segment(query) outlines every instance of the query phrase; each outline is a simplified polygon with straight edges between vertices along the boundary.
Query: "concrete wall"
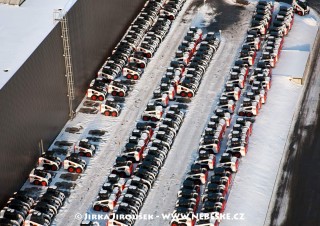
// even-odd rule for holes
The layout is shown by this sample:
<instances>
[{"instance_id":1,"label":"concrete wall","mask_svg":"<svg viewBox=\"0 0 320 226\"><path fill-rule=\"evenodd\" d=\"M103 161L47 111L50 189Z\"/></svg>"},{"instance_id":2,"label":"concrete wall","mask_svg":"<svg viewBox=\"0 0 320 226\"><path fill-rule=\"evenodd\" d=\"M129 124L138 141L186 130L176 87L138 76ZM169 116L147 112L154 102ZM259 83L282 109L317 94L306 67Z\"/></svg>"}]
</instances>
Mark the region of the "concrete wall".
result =
<instances>
[{"instance_id":1,"label":"concrete wall","mask_svg":"<svg viewBox=\"0 0 320 226\"><path fill-rule=\"evenodd\" d=\"M39 155L38 143L43 138L45 149L49 146L66 122L68 118L68 106L67 91L63 53L60 24L58 24L5 86L0 91L0 182L0 207L11 194L20 188L27 178L29 173L34 166ZM75 106L79 104L84 95L89 82L94 76L115 45L120 39L131 22L143 6L145 0L135 0L131 1L125 0L79 0L68 13L74 71L76 99Z\"/></svg>"}]
</instances>

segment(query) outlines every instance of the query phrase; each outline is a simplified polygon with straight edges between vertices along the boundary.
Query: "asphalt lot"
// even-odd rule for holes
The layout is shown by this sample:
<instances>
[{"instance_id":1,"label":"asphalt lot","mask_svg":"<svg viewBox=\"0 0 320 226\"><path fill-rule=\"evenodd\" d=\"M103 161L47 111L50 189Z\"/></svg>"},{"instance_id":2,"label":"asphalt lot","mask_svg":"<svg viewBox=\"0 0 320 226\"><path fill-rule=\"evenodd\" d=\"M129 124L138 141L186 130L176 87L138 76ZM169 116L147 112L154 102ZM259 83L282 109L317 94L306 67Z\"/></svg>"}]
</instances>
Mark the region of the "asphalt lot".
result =
<instances>
[{"instance_id":1,"label":"asphalt lot","mask_svg":"<svg viewBox=\"0 0 320 226\"><path fill-rule=\"evenodd\" d=\"M294 131L290 138L289 149L287 156L285 156L286 160L281 173L281 177L279 185L276 191L277 198L271 214L270 225L280 225L281 220L278 219L283 218L281 209L287 208L286 215L281 225L293 226L298 225L313 226L320 225L320 218L318 215L320 208L320 183L318 179L320 176L320 172L317 168L320 160L320 118L319 91L312 92L319 84L320 58L318 42L317 54L312 64L311 75L306 83L306 91L303 96L301 108L296 122L294 126ZM308 0L310 6L320 13L320 2L317 0ZM316 114L316 119L311 125L309 119L311 114ZM285 198L288 193L289 200L287 205Z\"/></svg>"},{"instance_id":2,"label":"asphalt lot","mask_svg":"<svg viewBox=\"0 0 320 226\"><path fill-rule=\"evenodd\" d=\"M208 25L207 28L208 31L227 30L232 26L239 26L243 25L241 24L242 20L239 18L243 18L244 14L248 12L245 7L245 6L239 4L237 5L231 5L225 2L226 1L216 0L207 0L206 2L216 9L217 14L215 18L215 21Z\"/></svg>"}]
</instances>

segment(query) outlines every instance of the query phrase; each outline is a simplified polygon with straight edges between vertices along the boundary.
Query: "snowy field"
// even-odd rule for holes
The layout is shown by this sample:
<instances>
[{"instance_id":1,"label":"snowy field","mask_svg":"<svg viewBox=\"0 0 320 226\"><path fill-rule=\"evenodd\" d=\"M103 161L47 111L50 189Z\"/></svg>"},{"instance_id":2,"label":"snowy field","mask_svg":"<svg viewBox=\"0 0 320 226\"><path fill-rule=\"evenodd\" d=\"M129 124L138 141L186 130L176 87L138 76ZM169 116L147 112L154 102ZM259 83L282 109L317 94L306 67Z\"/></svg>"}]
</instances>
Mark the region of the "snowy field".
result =
<instances>
[{"instance_id":1,"label":"snowy field","mask_svg":"<svg viewBox=\"0 0 320 226\"><path fill-rule=\"evenodd\" d=\"M273 70L273 74L278 75L288 76L289 77L302 78L304 73L304 67L301 67L301 65L305 65L307 61L315 39L319 24L317 17L315 13L313 12L309 15L304 17L295 16L295 21L296 25L292 29L292 30L285 40L285 44L281 53L281 59L277 67ZM288 64L292 67L287 67Z\"/></svg>"},{"instance_id":2,"label":"snowy field","mask_svg":"<svg viewBox=\"0 0 320 226\"><path fill-rule=\"evenodd\" d=\"M89 130L94 129L101 129L109 131L103 138L104 143L99 146L99 151L96 157L90 160L89 166L85 172L77 182L77 185L69 198L56 217L52 225L60 225L60 221L70 225L77 225L81 222L76 215L78 213L83 215L87 212L92 213L91 205L107 176L114 161L135 123L144 109L156 86L173 56L174 52L188 28L192 25L196 26L210 24L214 18L214 10L209 5L205 4L198 8L194 6L186 12L186 9L191 5L192 1L187 1L183 9L174 23L168 36L146 69L145 74L135 87L134 90L126 100L124 109L118 118L111 118L100 115L84 115L79 113L75 119L67 124L63 130L68 127L80 127L84 128L77 134L71 134L63 132L57 137L57 141L65 140L72 141L76 141L87 136ZM235 55L244 36L245 30L241 33L233 34L230 30L222 33L223 40L221 46L214 57L213 63L209 68L205 76L199 91L193 102L190 106L186 118L173 147L173 153L180 155L182 151L194 152L198 143L202 131L212 108L212 103L217 94L221 89L230 68L230 63L234 61ZM175 164L175 157L170 155L166 162L174 160L173 164L179 168L179 173L173 179L178 189L187 168L185 162L189 159L191 164L191 155L185 154L185 161L181 161L180 164ZM145 204L147 204L157 192L152 189ZM172 171L167 162L160 172L167 170ZM190 140L195 149L191 149L184 139ZM244 25L248 25L249 21L247 17L241 21ZM159 180L155 183L155 187L162 183L160 175ZM191 134L190 128L196 128ZM176 149L180 150L180 153L175 151ZM177 195L172 193L175 199ZM184 144L183 148L180 144Z\"/></svg>"},{"instance_id":3,"label":"snowy field","mask_svg":"<svg viewBox=\"0 0 320 226\"><path fill-rule=\"evenodd\" d=\"M302 79L304 75L305 68L300 66L302 65L306 65L309 57L310 53L309 51L291 50L282 50L281 53L281 60L278 64L276 68L274 68L273 73L275 75L281 76L285 76L291 78ZM292 65L288 68L287 65Z\"/></svg>"},{"instance_id":4,"label":"snowy field","mask_svg":"<svg viewBox=\"0 0 320 226\"><path fill-rule=\"evenodd\" d=\"M2 42L0 56L0 90L15 73L50 32L54 28L57 23L53 21L53 15L54 9L64 9L65 11L69 10L76 0L27 0L19 7L10 5L0 4L0 44Z\"/></svg>"},{"instance_id":5,"label":"snowy field","mask_svg":"<svg viewBox=\"0 0 320 226\"><path fill-rule=\"evenodd\" d=\"M278 170L288 137L291 124L292 124L295 111L299 109L299 100L302 94L303 87L290 81L290 73L284 73L288 70L288 64L282 64L291 60L286 58L286 54L280 56L279 63L273 71L273 77L272 88L268 95L268 101L265 108L263 108L253 127L253 134L250 140L248 155L242 160L230 194L225 212L231 215L238 213L244 214L245 221L237 221L236 225L250 226L264 225L267 212ZM309 15L304 17L295 16L295 21L292 29L289 34L285 39L283 51L293 50L294 51L310 51L314 41L319 24L319 18L313 12ZM234 221L225 220L221 222L221 226L231 226L235 225ZM300 61L299 70L301 71L306 66L304 61Z\"/></svg>"},{"instance_id":6,"label":"snowy field","mask_svg":"<svg viewBox=\"0 0 320 226\"><path fill-rule=\"evenodd\" d=\"M249 151L245 158L242 159L238 172L235 177L233 186L229 196L225 213L230 213L232 217L236 213L244 214L245 220L237 222L237 225L244 225L248 226L263 225L265 216L268 209L268 205L272 194L273 185L284 149L292 119L294 113L293 109L296 109L298 100L301 94L302 86L296 84L290 81L289 78L275 75L273 78L271 91L269 91L267 103L261 111L259 116L253 126L253 133L250 139L249 146ZM222 226L229 225L234 225L233 221L224 220L221 224Z\"/></svg>"},{"instance_id":7,"label":"snowy field","mask_svg":"<svg viewBox=\"0 0 320 226\"><path fill-rule=\"evenodd\" d=\"M76 118L68 122L49 149L60 148L54 144L57 141L68 141L73 143L89 136L90 130L102 130L106 132L101 137L97 154L92 159L85 158L89 164L87 168L77 181L71 181L74 187L70 196L55 218L53 225L79 225L81 220L78 214L92 213L91 206L107 176L110 172L111 167L137 121L170 62L177 47L190 25L199 26L205 26L213 22L216 15L215 9L208 4L193 7L187 11L193 1L187 1L166 38L149 64L144 74L125 101L125 105L119 117L115 118L104 116L100 114L84 114L79 112L86 98L78 108ZM263 225L267 211L278 169L287 139L294 112L299 107L298 102L304 87L290 81L290 77L285 69L288 65L281 63L291 61L283 53L273 74L272 88L268 95L268 100L255 122L247 156L241 162L239 172L236 174L225 212L230 214L243 213L246 220L238 222L223 220L221 225L241 225L250 226ZM216 105L218 96L221 92L230 68L244 39L254 6L251 4L246 7L246 12L240 17L240 21L222 32L222 41L219 49L208 68L198 92L189 106L185 120L163 167L141 210L140 214L147 214L158 215L172 213L179 188L191 164L196 157L199 140L208 119ZM314 13L303 18L296 16L293 28L285 40L283 51L310 51L318 28L318 19ZM151 221L139 220L134 224L138 226L153 225L165 226L169 224L169 220L159 217ZM60 169L55 176L52 184L66 182L64 175L68 172ZM79 132L73 133L64 132L69 127L79 128ZM305 65L305 61L298 61L303 63L298 67L302 72ZM23 188L34 189L27 181ZM241 30L237 29L239 24L243 26ZM42 189L37 187L35 192ZM307 38L302 37L306 34Z\"/></svg>"},{"instance_id":8,"label":"snowy field","mask_svg":"<svg viewBox=\"0 0 320 226\"><path fill-rule=\"evenodd\" d=\"M222 31L222 42L207 71L197 94L189 107L188 113L172 148L162 169L141 210L140 215L151 215L155 217L152 221L148 221L141 219L136 221L135 225L140 226L169 225L170 219L164 219L161 214L168 214L172 213L177 199L177 194L189 168L198 155L198 147L200 138L208 120L216 106L217 100L222 90L228 75L229 70L237 55L238 50L243 40L250 21L251 13L249 12L238 21L244 28L239 32L235 32L236 25ZM202 18L206 20L211 10L206 4L199 8L198 12L195 18ZM207 24L202 21L197 19L201 24Z\"/></svg>"},{"instance_id":9,"label":"snowy field","mask_svg":"<svg viewBox=\"0 0 320 226\"><path fill-rule=\"evenodd\" d=\"M236 222L236 225L263 225L277 172L284 149L290 127L295 109L298 107L298 103L303 87L290 81L291 76L286 69L288 65L281 62L290 62L290 58L286 54L282 54L278 65L275 69L273 75L273 86L268 96L268 102L261 112L254 126L254 131L253 135L250 139L249 152L246 158L243 159L239 171L236 175L231 193L229 195L226 212L233 216L237 213L244 214L245 220ZM176 199L176 195L188 169L195 158L199 139L209 113L207 112L210 107L215 105L217 92L222 83L213 83L209 89L204 85L200 88L199 93L203 87L206 91L207 95L210 99L204 102L210 105L204 108L198 101L202 95L196 97L192 105L189 109L191 113L187 117L185 122L162 171L159 176L156 184L151 191L142 209L141 214L150 214L157 217L151 221L140 220L135 223L139 226L150 225L167 225L169 220L162 219L161 214L172 213ZM317 30L317 18L314 14L303 18L297 16L294 26L288 37L286 37L283 51L307 51L307 54L311 49L305 49L306 46L312 46ZM295 68L303 72L306 65L306 60L298 60ZM224 63L214 60L213 65L218 64L220 68L229 67L230 61ZM235 221L229 220L223 220L221 225L235 225ZM302 34L308 34L306 39L301 38ZM220 53L219 60L223 58L223 53ZM196 115L191 112L195 107ZM223 81L223 77L220 73L220 81ZM234 45L239 45L239 42L233 42ZM220 50L227 46L224 42L223 46ZM243 38L243 33L238 35ZM223 52L229 52L225 48ZM185 165L181 168L181 162ZM307 59L308 55L303 55ZM209 68L208 73L212 73ZM259 155L254 152L258 151ZM241 37L238 41L242 41ZM233 49L238 49L234 46ZM212 66L211 69L216 67Z\"/></svg>"},{"instance_id":10,"label":"snowy field","mask_svg":"<svg viewBox=\"0 0 320 226\"><path fill-rule=\"evenodd\" d=\"M105 143L100 148L102 153L98 153L90 163L88 168L77 183L77 187L73 191L67 202L61 209L59 213L56 217L52 225L60 225L60 222L64 222L68 225L79 225L81 220L75 215L78 213L84 215L86 212L91 213L92 211L91 206L108 175L110 174L110 170L118 154L128 138L129 134L134 127L142 112L147 104L148 100L152 97L153 92L160 80L171 60L178 45L191 24L193 16L185 12L192 1L187 1L179 15L172 26L171 30L160 47L156 54L148 65L142 77L138 82L134 89L126 100L125 105L119 117L116 118L106 117L101 114L89 116L79 113L75 120L69 122L65 127L78 126L82 126L88 131L93 128L107 130L108 134L105 138ZM85 132L80 135L71 135L63 132L58 136L57 140L76 140L86 136ZM189 13L193 14L194 9L191 9ZM87 120L92 117L93 120L89 121Z\"/></svg>"}]
</instances>

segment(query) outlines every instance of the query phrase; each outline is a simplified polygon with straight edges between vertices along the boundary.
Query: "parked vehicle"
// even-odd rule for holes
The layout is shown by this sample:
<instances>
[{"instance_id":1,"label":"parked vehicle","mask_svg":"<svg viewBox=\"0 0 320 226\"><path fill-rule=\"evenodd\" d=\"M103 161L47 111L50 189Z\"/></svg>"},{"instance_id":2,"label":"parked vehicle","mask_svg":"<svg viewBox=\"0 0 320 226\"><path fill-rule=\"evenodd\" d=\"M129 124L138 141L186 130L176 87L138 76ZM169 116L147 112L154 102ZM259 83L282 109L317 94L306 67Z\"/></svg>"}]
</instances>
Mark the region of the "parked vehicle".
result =
<instances>
[{"instance_id":1,"label":"parked vehicle","mask_svg":"<svg viewBox=\"0 0 320 226\"><path fill-rule=\"evenodd\" d=\"M95 153L96 151L96 147L92 144L90 144L88 139L81 139L78 144L74 146L74 149L75 153L79 153L80 156L92 157Z\"/></svg>"},{"instance_id":2,"label":"parked vehicle","mask_svg":"<svg viewBox=\"0 0 320 226\"><path fill-rule=\"evenodd\" d=\"M37 167L31 171L29 175L29 179L30 183L31 183L35 185L48 186L52 179L51 173L45 172L43 167Z\"/></svg>"},{"instance_id":3,"label":"parked vehicle","mask_svg":"<svg viewBox=\"0 0 320 226\"><path fill-rule=\"evenodd\" d=\"M64 161L64 169L66 169L71 173L75 172L78 173L82 173L86 167L87 165L85 161L80 158L78 153L70 153L72 154L68 154Z\"/></svg>"},{"instance_id":4,"label":"parked vehicle","mask_svg":"<svg viewBox=\"0 0 320 226\"><path fill-rule=\"evenodd\" d=\"M163 108L160 106L156 106L155 104L149 103L146 108L142 115L142 119L145 121L150 121L148 120L155 121L159 121L162 116L163 112Z\"/></svg>"},{"instance_id":5,"label":"parked vehicle","mask_svg":"<svg viewBox=\"0 0 320 226\"><path fill-rule=\"evenodd\" d=\"M227 97L228 100L232 100L236 101L239 100L241 93L241 89L237 87L232 83L228 83L230 84L226 84L222 94L220 95L223 96Z\"/></svg>"},{"instance_id":6,"label":"parked vehicle","mask_svg":"<svg viewBox=\"0 0 320 226\"><path fill-rule=\"evenodd\" d=\"M123 76L127 78L128 79L139 80L141 77L143 73L143 71L139 68L137 67L137 63L135 62L131 62L126 66L124 67L122 72Z\"/></svg>"},{"instance_id":7,"label":"parked vehicle","mask_svg":"<svg viewBox=\"0 0 320 226\"><path fill-rule=\"evenodd\" d=\"M310 9L306 0L293 0L293 6L294 12L298 14L299 16L303 16L310 13Z\"/></svg>"},{"instance_id":8,"label":"parked vehicle","mask_svg":"<svg viewBox=\"0 0 320 226\"><path fill-rule=\"evenodd\" d=\"M108 93L107 92L107 88L108 86L105 79L103 78L97 78L93 80L92 80L90 84L90 88L87 91L87 97L94 101L97 100L101 101L105 100Z\"/></svg>"},{"instance_id":9,"label":"parked vehicle","mask_svg":"<svg viewBox=\"0 0 320 226\"><path fill-rule=\"evenodd\" d=\"M43 214L39 212L33 212L29 214L25 220L24 223L25 226L48 226L50 225L50 221L49 220L45 218L44 214Z\"/></svg>"},{"instance_id":10,"label":"parked vehicle","mask_svg":"<svg viewBox=\"0 0 320 226\"><path fill-rule=\"evenodd\" d=\"M112 99L107 99L104 103L100 105L100 112L106 116L118 117L120 115L121 109L120 105L117 103Z\"/></svg>"},{"instance_id":11,"label":"parked vehicle","mask_svg":"<svg viewBox=\"0 0 320 226\"><path fill-rule=\"evenodd\" d=\"M55 155L55 153L51 151L47 151L40 156L42 157L39 157L38 164L39 167L43 167L44 169L49 170L56 171L61 167L62 163L61 159Z\"/></svg>"},{"instance_id":12,"label":"parked vehicle","mask_svg":"<svg viewBox=\"0 0 320 226\"><path fill-rule=\"evenodd\" d=\"M127 93L128 89L125 85L121 84L121 81L117 80L117 81L115 80L111 82L108 86L108 93L109 93L113 96L117 96L124 97Z\"/></svg>"},{"instance_id":13,"label":"parked vehicle","mask_svg":"<svg viewBox=\"0 0 320 226\"><path fill-rule=\"evenodd\" d=\"M101 190L98 195L97 199L93 204L93 209L96 211L100 211L107 212L112 211L115 206L120 193L119 188L115 187L112 191L105 190Z\"/></svg>"},{"instance_id":14,"label":"parked vehicle","mask_svg":"<svg viewBox=\"0 0 320 226\"><path fill-rule=\"evenodd\" d=\"M258 105L257 103L247 98L245 98L242 103L240 108L238 112L239 116L245 116L250 117L258 115L259 110Z\"/></svg>"},{"instance_id":15,"label":"parked vehicle","mask_svg":"<svg viewBox=\"0 0 320 226\"><path fill-rule=\"evenodd\" d=\"M221 157L220 162L221 163L217 164L217 167L222 167L226 169L228 171L233 172L237 172L239 165L239 159L237 157L233 157L232 155L228 153L224 153ZM223 184L228 184L229 182L229 180L228 179L226 183ZM221 178L220 175L219 177Z\"/></svg>"}]
</instances>

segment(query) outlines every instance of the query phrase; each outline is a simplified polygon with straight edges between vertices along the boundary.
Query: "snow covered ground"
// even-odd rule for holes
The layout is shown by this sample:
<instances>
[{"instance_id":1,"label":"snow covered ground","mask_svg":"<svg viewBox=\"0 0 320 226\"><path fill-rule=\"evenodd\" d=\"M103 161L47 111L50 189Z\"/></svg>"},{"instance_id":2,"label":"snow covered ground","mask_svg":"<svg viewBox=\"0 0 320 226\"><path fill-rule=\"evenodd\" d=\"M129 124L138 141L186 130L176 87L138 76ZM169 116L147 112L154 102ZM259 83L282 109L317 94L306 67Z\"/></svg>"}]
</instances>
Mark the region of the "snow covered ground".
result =
<instances>
[{"instance_id":1,"label":"snow covered ground","mask_svg":"<svg viewBox=\"0 0 320 226\"><path fill-rule=\"evenodd\" d=\"M222 42L207 71L202 82L196 97L193 98L192 102L189 106L187 115L176 139L174 144L160 173L144 204L140 213L141 216L150 215L155 219L151 220L140 219L136 221L135 225L139 226L168 225L171 219L167 219L163 218L162 214L168 214L172 213L177 199L177 194L190 166L198 155L197 153L200 137L209 118L215 108L217 102L217 98L221 92L232 63L233 63L245 35L246 29L243 29L239 32L235 32L235 25L226 30L222 30ZM198 21L205 26L208 15L211 9L205 4L199 8L195 21ZM249 23L251 15L249 11L239 22L245 28ZM203 18L201 21L197 18Z\"/></svg>"},{"instance_id":2,"label":"snow covered ground","mask_svg":"<svg viewBox=\"0 0 320 226\"><path fill-rule=\"evenodd\" d=\"M302 78L304 74L304 67L299 66L306 64L316 36L319 24L316 14L313 12L309 15L303 17L295 16L295 27L294 25L291 32L292 34L286 37L285 42L286 42L281 53L281 60L278 65L273 71L273 74L280 75L288 76L289 77ZM286 67L286 65L291 65L291 67Z\"/></svg>"},{"instance_id":3,"label":"snow covered ground","mask_svg":"<svg viewBox=\"0 0 320 226\"><path fill-rule=\"evenodd\" d=\"M75 120L68 122L65 128L82 126L84 129L78 134L70 134L62 132L56 140L72 140L76 141L82 138L86 137L87 132L91 129L100 129L107 130L108 134L104 136L105 142L99 147L99 151L96 157L91 160L88 168L82 176L67 202L61 209L54 222L53 225L59 225L61 221L71 225L76 225L80 223L77 213L84 215L86 212L91 213L91 205L108 174L117 154L124 143L137 118L144 109L144 107L151 96L156 84L163 74L184 34L191 25L205 25L212 22L215 10L206 5L198 9L193 6L187 13L186 10L192 1L188 1L181 13L174 24L171 31L154 58L148 66L144 75L126 101L126 105L121 113L120 117L111 119L107 117L90 115L90 117L78 115ZM242 35L232 37L231 32L227 30L227 34L223 34L224 39L222 45L215 58L220 58L214 65L210 67L203 83L207 85L201 87L197 96L200 99L195 99L196 106L191 105L185 124L179 133L180 145L183 141L183 137L188 136L195 146L198 144L199 138L210 111L212 105L208 105L205 101L213 101L217 91L220 92L224 79L221 79L221 75L226 76L230 66L229 62L233 62L235 56L229 53L236 53L234 50L239 48L238 43L243 40L244 30ZM187 166L183 160L180 166L182 174L175 179L178 188L186 169L181 166ZM190 127L198 128L193 134L198 138L194 140L192 134L188 133ZM207 111L202 114L202 110L198 109L199 105ZM194 126L192 123L194 117L198 118ZM244 20L244 24L248 24L248 20ZM188 150L188 145L182 148ZM211 93L206 93L209 88ZM190 159L190 154L185 156ZM225 53L221 58L221 52ZM200 111L202 117L198 117ZM222 68L218 66L226 65Z\"/></svg>"},{"instance_id":4,"label":"snow covered ground","mask_svg":"<svg viewBox=\"0 0 320 226\"><path fill-rule=\"evenodd\" d=\"M280 57L279 63L273 72L273 77L272 88L268 95L268 101L265 108L263 108L253 127L253 134L250 140L248 155L241 162L239 171L236 175L234 182L227 204L225 212L231 215L238 213L244 214L245 221L237 221L236 225L254 226L259 225L264 225L265 219L272 193L278 170L288 137L291 124L292 124L295 111L299 109L299 100L302 93L303 87L292 82L287 75L282 73L289 66L281 63L283 61L289 62L285 54ZM306 51L309 51L313 44L318 27L319 18L314 14L303 17L296 16L293 28L289 34L285 39L284 50L303 50L307 47ZM235 221L225 220L220 224L223 226L235 225ZM299 66L304 69L306 65L302 60Z\"/></svg>"},{"instance_id":5,"label":"snow covered ground","mask_svg":"<svg viewBox=\"0 0 320 226\"><path fill-rule=\"evenodd\" d=\"M191 17L186 11L192 1L188 1L185 5L172 26L171 30L154 57L145 70L144 74L126 100L125 105L119 117L116 118L106 117L102 115L84 115L79 113L73 121L69 121L65 127L77 127L81 126L84 128L80 134L70 134L63 132L58 136L56 140L72 140L76 141L87 136L88 130L97 129L108 130L107 134L104 138L104 142L99 147L99 151L95 157L91 160L88 168L78 181L76 186L71 195L56 217L52 225L61 225L61 221L68 225L79 225L81 218L78 214L84 215L87 211L91 213L91 206L107 176L110 174L110 169L121 149L124 145L130 133L152 95L155 89L171 60L177 47L191 23ZM193 8L190 12L193 13Z\"/></svg>"},{"instance_id":6,"label":"snow covered ground","mask_svg":"<svg viewBox=\"0 0 320 226\"><path fill-rule=\"evenodd\" d=\"M291 78L302 79L304 75L305 68L300 66L302 65L306 65L309 57L310 53L309 51L291 50L282 50L281 53L281 59L282 59L277 66L273 71L273 74L276 75L289 77ZM290 67L286 67L287 65L291 65Z\"/></svg>"},{"instance_id":7,"label":"snow covered ground","mask_svg":"<svg viewBox=\"0 0 320 226\"><path fill-rule=\"evenodd\" d=\"M177 47L190 25L206 26L214 20L216 14L215 9L206 4L197 8L195 6L187 11L192 2L188 0L181 13L175 21L171 30L167 37L148 66L144 74L126 100L122 113L116 118L106 117L100 114L88 114L78 113L74 120L68 122L55 141L68 141L75 142L88 136L89 131L93 129L99 129L107 132L102 137L96 156L90 160L88 168L78 179L70 197L61 209L52 225L79 225L81 220L78 214L93 213L90 208L113 164L117 155L119 154L136 122L140 116L170 61ZM254 125L253 132L250 142L248 155L242 161L239 172L236 176L228 201L226 213L244 213L245 220L237 222L236 225L263 225L277 171L286 141L293 114L303 87L291 82L283 73L274 74L273 86L268 96L268 101ZM177 193L188 169L195 158L200 137L208 118L215 106L229 70L236 56L237 51L240 47L250 20L252 5L248 5L246 13L240 19L238 23L222 31L222 43L205 75L199 90L189 106L187 115L164 166L161 170L158 178L148 196L140 214L151 214L158 217L151 221L140 220L136 221L136 226L153 225L168 225L170 219L162 219L161 214L172 213L176 199ZM312 15L304 18L297 17L293 29L286 39L284 49L291 50L296 46L312 46L314 38L297 38L308 32L311 37L317 27L312 19L317 17ZM63 171L59 171L55 177L52 184L65 181ZM70 127L82 128L75 134L65 132L65 129ZM220 225L235 225L234 221L224 220ZM280 59L278 67L282 67L280 62L285 60L283 54ZM240 33L237 27L239 23L243 26ZM30 184L26 182L24 188L30 188ZM58 147L53 144L50 149ZM83 106L82 102L77 111ZM301 26L307 29L301 30Z\"/></svg>"},{"instance_id":8,"label":"snow covered ground","mask_svg":"<svg viewBox=\"0 0 320 226\"><path fill-rule=\"evenodd\" d=\"M76 1L77 0L27 0L20 7L2 4L0 4L0 44L2 42L0 54L0 90L21 66L37 47L56 25L53 20L53 15L54 9L63 9L67 12Z\"/></svg>"},{"instance_id":9,"label":"snow covered ground","mask_svg":"<svg viewBox=\"0 0 320 226\"><path fill-rule=\"evenodd\" d=\"M233 186L229 196L225 212L232 216L237 213L244 214L245 220L237 222L237 225L247 225L245 226L263 225L269 202L272 192L274 182L287 138L292 118L294 113L293 109L297 108L297 101L301 94L302 86L296 84L290 81L289 78L280 76L273 76L272 87L268 94L268 102L261 111L259 116L253 126L253 133L250 138L249 147L249 151L245 158L242 159L238 172L235 177ZM234 225L233 221L223 220L221 226L230 225Z\"/></svg>"}]
</instances>

